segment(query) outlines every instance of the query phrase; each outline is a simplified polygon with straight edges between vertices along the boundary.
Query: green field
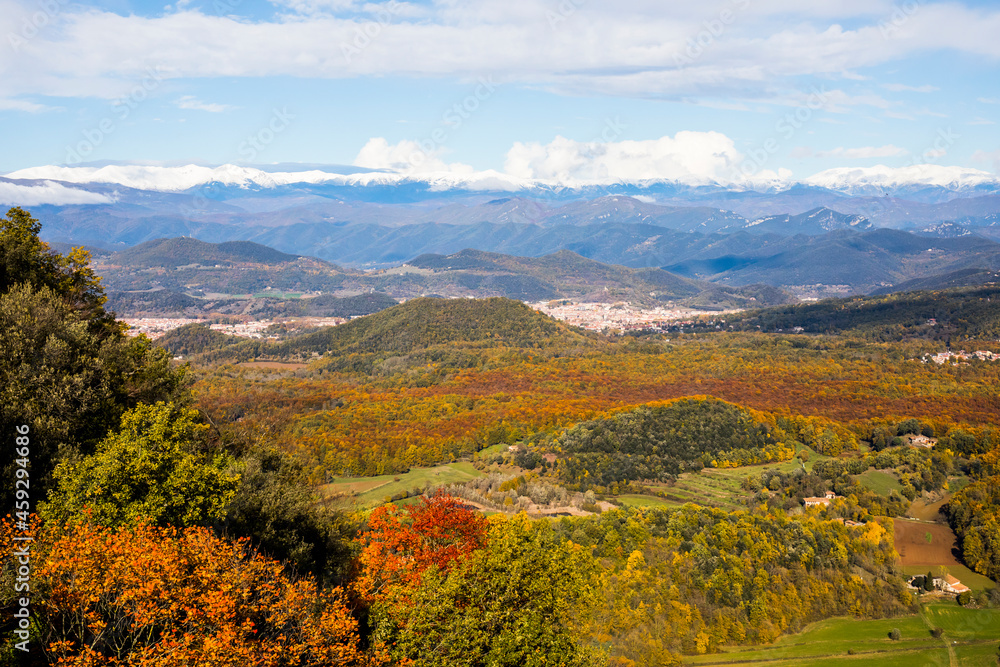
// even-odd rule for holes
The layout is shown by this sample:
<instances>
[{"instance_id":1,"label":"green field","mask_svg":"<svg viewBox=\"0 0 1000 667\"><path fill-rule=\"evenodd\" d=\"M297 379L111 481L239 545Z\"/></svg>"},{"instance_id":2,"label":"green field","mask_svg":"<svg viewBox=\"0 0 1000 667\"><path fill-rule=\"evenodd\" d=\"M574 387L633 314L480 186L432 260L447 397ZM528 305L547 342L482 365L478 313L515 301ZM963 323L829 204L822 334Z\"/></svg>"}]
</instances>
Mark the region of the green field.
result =
<instances>
[{"instance_id":1,"label":"green field","mask_svg":"<svg viewBox=\"0 0 1000 667\"><path fill-rule=\"evenodd\" d=\"M302 293L294 292L282 292L274 290L270 290L268 291L260 292L253 294L253 298L268 298L291 299L298 299L302 297Z\"/></svg>"},{"instance_id":2,"label":"green field","mask_svg":"<svg viewBox=\"0 0 1000 667\"><path fill-rule=\"evenodd\" d=\"M499 444L492 445L481 450L475 455L475 458L480 459L484 459L509 450L510 444L506 443L497 443Z\"/></svg>"},{"instance_id":3,"label":"green field","mask_svg":"<svg viewBox=\"0 0 1000 667\"><path fill-rule=\"evenodd\" d=\"M882 666L959 665L996 665L997 648L1000 641L1000 610L972 610L963 608L952 602L928 604L920 615L892 619L864 620L843 617L824 620L810 625L801 633L785 636L770 646L727 649L722 653L687 657L683 664L702 665L766 664L779 666L812 665L823 667L871 664ZM944 631L942 638L936 639L929 633L932 627L941 627ZM893 642L888 636L893 627L900 629L901 639ZM848 655L848 650L853 650L855 655Z\"/></svg>"},{"instance_id":4,"label":"green field","mask_svg":"<svg viewBox=\"0 0 1000 667\"><path fill-rule=\"evenodd\" d=\"M678 507L680 503L662 498L647 495L629 494L617 496L616 500L620 502L624 505L643 508L651 507L655 508L672 507Z\"/></svg>"},{"instance_id":5,"label":"green field","mask_svg":"<svg viewBox=\"0 0 1000 667\"><path fill-rule=\"evenodd\" d=\"M681 473L674 484L648 484L650 491L663 493L668 497L662 498L646 495L627 494L617 498L624 504L645 507L678 507L686 503L692 503L708 507L718 507L728 511L746 508L745 500L750 494L740 486L747 476L758 475L771 469L786 473L801 470L803 466L797 458L784 462L735 468L707 468L695 473ZM799 451L809 451L809 460L804 464L806 469L810 471L815 461L827 458L803 446Z\"/></svg>"},{"instance_id":6,"label":"green field","mask_svg":"<svg viewBox=\"0 0 1000 667\"><path fill-rule=\"evenodd\" d=\"M887 473L876 470L868 470L862 474L855 477L862 485L883 496L888 496L891 491L902 491L902 486L894 476Z\"/></svg>"},{"instance_id":7,"label":"green field","mask_svg":"<svg viewBox=\"0 0 1000 667\"><path fill-rule=\"evenodd\" d=\"M470 462L457 462L430 468L415 468L404 474L367 477L335 478L332 482L320 487L321 493L328 496L342 498L345 505L352 505L359 508L373 507L383 503L386 498L403 491L411 491L416 488L425 489L431 486L456 482L464 482L482 475Z\"/></svg>"},{"instance_id":8,"label":"green field","mask_svg":"<svg viewBox=\"0 0 1000 667\"><path fill-rule=\"evenodd\" d=\"M948 490L952 493L956 493L963 489L971 483L970 477L963 475L961 476L957 476L949 477L948 482Z\"/></svg>"},{"instance_id":9,"label":"green field","mask_svg":"<svg viewBox=\"0 0 1000 667\"><path fill-rule=\"evenodd\" d=\"M924 615L930 625L943 628L946 635L953 640L966 641L992 637L1000 643L1000 609L984 609L980 610L964 608L956 604L930 604L925 607Z\"/></svg>"},{"instance_id":10,"label":"green field","mask_svg":"<svg viewBox=\"0 0 1000 667\"><path fill-rule=\"evenodd\" d=\"M957 663L963 667L995 667L998 663L998 653L996 642L987 642L987 643L958 646L954 648Z\"/></svg>"}]
</instances>

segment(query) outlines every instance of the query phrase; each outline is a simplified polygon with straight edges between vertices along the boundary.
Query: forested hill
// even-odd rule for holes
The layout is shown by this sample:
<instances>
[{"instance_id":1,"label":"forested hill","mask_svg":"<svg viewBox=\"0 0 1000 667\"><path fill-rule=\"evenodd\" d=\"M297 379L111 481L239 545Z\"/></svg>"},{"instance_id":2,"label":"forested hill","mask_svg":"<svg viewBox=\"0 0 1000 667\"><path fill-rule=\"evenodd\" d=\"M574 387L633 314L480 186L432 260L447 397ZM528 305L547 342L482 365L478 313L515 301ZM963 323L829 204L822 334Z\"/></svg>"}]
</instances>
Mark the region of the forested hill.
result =
<instances>
[{"instance_id":1,"label":"forested hill","mask_svg":"<svg viewBox=\"0 0 1000 667\"><path fill-rule=\"evenodd\" d=\"M207 243L191 237L178 237L151 240L115 253L108 260L113 263L132 267L145 266L184 266L194 264L256 263L269 265L280 264L294 261L299 256L284 253L270 247L247 241L230 241L217 244Z\"/></svg>"},{"instance_id":2,"label":"forested hill","mask_svg":"<svg viewBox=\"0 0 1000 667\"><path fill-rule=\"evenodd\" d=\"M575 348L593 344L597 337L538 312L520 302L500 297L484 299L457 299L417 298L336 327L329 327L300 335L278 343L254 340L232 345L212 355L213 360L221 355L242 361L252 357L287 358L307 358L317 354L337 359L354 355L383 358L404 355L436 346L459 347L511 347L538 349L550 347Z\"/></svg>"},{"instance_id":3,"label":"forested hill","mask_svg":"<svg viewBox=\"0 0 1000 667\"><path fill-rule=\"evenodd\" d=\"M505 275L534 278L551 290L551 294L580 297L604 289L608 286L631 296L633 300L639 300L653 290L662 297L682 298L695 296L707 288L708 284L678 276L657 268L632 268L598 262L567 250L563 250L539 257L521 257L467 249L451 255L424 254L408 262L409 266L431 270L437 273L474 272L501 276Z\"/></svg>"},{"instance_id":4,"label":"forested hill","mask_svg":"<svg viewBox=\"0 0 1000 667\"><path fill-rule=\"evenodd\" d=\"M838 333L851 332L880 340L901 340L907 338L924 337L936 339L1000 338L1000 283L935 291L904 292L881 296L829 299L809 304L789 305L751 311L728 317L725 324L735 330L774 332L793 332L800 328L803 333Z\"/></svg>"},{"instance_id":5,"label":"forested hill","mask_svg":"<svg viewBox=\"0 0 1000 667\"><path fill-rule=\"evenodd\" d=\"M683 398L665 405L645 406L611 416L577 424L567 429L555 439L556 449L564 454L561 475L570 484L611 486L636 480L664 480L690 469L698 469L706 465L729 467L790 459L795 447L780 442L786 434L762 415L723 401L711 398Z\"/></svg>"},{"instance_id":6,"label":"forested hill","mask_svg":"<svg viewBox=\"0 0 1000 667\"><path fill-rule=\"evenodd\" d=\"M454 299L418 298L335 328L325 329L296 339L295 345L313 350L323 347L332 353L380 353L405 354L418 349L446 343L486 343L531 348L543 347L555 341L571 344L582 344L590 340L587 334L540 313L520 302L500 297L484 299Z\"/></svg>"}]
</instances>

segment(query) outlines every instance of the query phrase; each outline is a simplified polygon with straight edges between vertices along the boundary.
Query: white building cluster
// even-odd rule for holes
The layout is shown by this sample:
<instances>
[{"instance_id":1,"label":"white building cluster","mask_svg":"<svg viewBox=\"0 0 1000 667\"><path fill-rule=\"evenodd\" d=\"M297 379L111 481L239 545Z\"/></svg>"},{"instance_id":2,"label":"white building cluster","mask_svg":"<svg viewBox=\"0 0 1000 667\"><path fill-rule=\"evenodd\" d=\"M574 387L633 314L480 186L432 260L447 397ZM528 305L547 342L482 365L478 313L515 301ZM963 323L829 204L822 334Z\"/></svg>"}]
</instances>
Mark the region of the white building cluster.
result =
<instances>
[{"instance_id":1,"label":"white building cluster","mask_svg":"<svg viewBox=\"0 0 1000 667\"><path fill-rule=\"evenodd\" d=\"M595 331L610 330L630 331L655 328L661 325L683 323L702 315L711 315L716 316L728 313L740 312L735 310L717 311L703 311L674 307L660 307L645 309L626 303L580 303L564 301L530 303L532 308L572 325Z\"/></svg>"},{"instance_id":2,"label":"white building cluster","mask_svg":"<svg viewBox=\"0 0 1000 667\"><path fill-rule=\"evenodd\" d=\"M947 351L932 355L925 355L923 359L924 363L931 362L941 365L949 361L962 362L966 362L971 359L976 359L984 361L995 361L1000 359L1000 354L989 351L981 350L973 352L960 351L958 352Z\"/></svg>"},{"instance_id":3,"label":"white building cluster","mask_svg":"<svg viewBox=\"0 0 1000 667\"><path fill-rule=\"evenodd\" d=\"M214 323L206 319L182 318L122 318L130 327L126 334L134 336L144 334L154 340L172 330L192 323L208 324L212 330L235 336L250 338L277 337L265 335L265 330L275 324L284 324L290 329L304 329L338 325L346 322L349 318L335 317L306 317L283 320L253 320L228 324Z\"/></svg>"}]
</instances>

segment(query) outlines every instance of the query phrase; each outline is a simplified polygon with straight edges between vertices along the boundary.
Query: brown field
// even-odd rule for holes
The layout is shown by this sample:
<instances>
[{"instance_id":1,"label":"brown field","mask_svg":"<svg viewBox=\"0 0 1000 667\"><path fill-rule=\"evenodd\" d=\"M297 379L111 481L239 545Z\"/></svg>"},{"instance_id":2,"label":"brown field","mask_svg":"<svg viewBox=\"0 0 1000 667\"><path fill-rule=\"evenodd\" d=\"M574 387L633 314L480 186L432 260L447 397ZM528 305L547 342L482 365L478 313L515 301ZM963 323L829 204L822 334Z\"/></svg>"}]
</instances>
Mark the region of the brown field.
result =
<instances>
[{"instance_id":1,"label":"brown field","mask_svg":"<svg viewBox=\"0 0 1000 667\"><path fill-rule=\"evenodd\" d=\"M947 492L941 500L931 503L925 503L923 499L917 498L911 505L909 512L909 516L927 521L943 522L945 518L941 510L950 501L952 494Z\"/></svg>"},{"instance_id":2,"label":"brown field","mask_svg":"<svg viewBox=\"0 0 1000 667\"><path fill-rule=\"evenodd\" d=\"M896 518L894 522L894 543L896 551L900 554L901 564L905 566L933 566L942 565L947 566L960 565L952 551L957 548L955 543L956 538L950 527L946 525L903 520ZM931 542L926 539L929 533Z\"/></svg>"},{"instance_id":3,"label":"brown field","mask_svg":"<svg viewBox=\"0 0 1000 667\"><path fill-rule=\"evenodd\" d=\"M244 362L237 364L240 366L255 368L275 369L284 370L295 370L307 368L309 364L274 361L255 361L253 362Z\"/></svg>"}]
</instances>

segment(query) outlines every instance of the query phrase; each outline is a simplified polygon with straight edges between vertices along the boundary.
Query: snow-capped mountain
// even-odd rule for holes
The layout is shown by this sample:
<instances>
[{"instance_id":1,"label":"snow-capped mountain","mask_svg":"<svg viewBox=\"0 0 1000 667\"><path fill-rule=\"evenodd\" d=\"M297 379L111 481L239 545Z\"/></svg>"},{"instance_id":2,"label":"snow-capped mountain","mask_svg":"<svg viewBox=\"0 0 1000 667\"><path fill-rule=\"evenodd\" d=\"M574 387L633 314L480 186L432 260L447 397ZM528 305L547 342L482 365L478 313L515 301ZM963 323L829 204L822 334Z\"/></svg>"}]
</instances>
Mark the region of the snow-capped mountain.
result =
<instances>
[{"instance_id":1,"label":"snow-capped mountain","mask_svg":"<svg viewBox=\"0 0 1000 667\"><path fill-rule=\"evenodd\" d=\"M562 183L521 178L491 170L465 173L450 172L402 173L362 170L357 173L337 173L320 169L294 171L272 170L228 164L213 167L190 164L183 166L156 166L125 164L111 164L103 166L41 166L19 170L5 175L10 180L35 180L79 184L100 183L161 192L183 192L211 183L244 188L273 188L290 185L324 184L349 187L388 186L419 182L435 193L453 189L485 192L578 191L582 193L595 189L620 188L627 190L662 190L666 186L763 193L784 191L799 184L854 195L886 195L902 189L932 188L953 192L976 190L981 194L1000 190L1000 177L988 172L967 168L925 164L894 168L881 165L865 168L837 168L824 171L800 181L769 181L765 183L686 183L681 181L647 180L631 183L609 178L605 181Z\"/></svg>"},{"instance_id":2,"label":"snow-capped mountain","mask_svg":"<svg viewBox=\"0 0 1000 667\"><path fill-rule=\"evenodd\" d=\"M933 187L955 192L977 189L993 191L1000 189L1000 177L985 171L967 168L929 164L919 164L895 168L880 165L864 168L837 168L824 171L802 180L806 184L855 195L868 195L891 194L898 190L919 187Z\"/></svg>"},{"instance_id":3,"label":"snow-capped mountain","mask_svg":"<svg viewBox=\"0 0 1000 667\"><path fill-rule=\"evenodd\" d=\"M297 184L326 184L358 187L396 185L408 182L426 183L433 190L460 189L478 191L514 191L531 186L531 182L494 171L486 171L467 174L456 174L449 172L431 172L417 176L397 173L365 171L361 173L343 174L320 170L292 171L265 171L261 169L227 164L215 167L195 165L178 166L112 165L97 167L69 167L49 165L24 169L7 174L5 178L15 180L40 180L79 184L99 183L120 185L129 188L162 192L183 192L212 183L245 188L269 188Z\"/></svg>"}]
</instances>

